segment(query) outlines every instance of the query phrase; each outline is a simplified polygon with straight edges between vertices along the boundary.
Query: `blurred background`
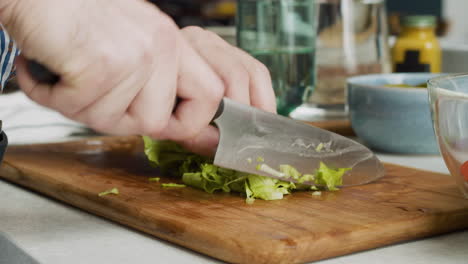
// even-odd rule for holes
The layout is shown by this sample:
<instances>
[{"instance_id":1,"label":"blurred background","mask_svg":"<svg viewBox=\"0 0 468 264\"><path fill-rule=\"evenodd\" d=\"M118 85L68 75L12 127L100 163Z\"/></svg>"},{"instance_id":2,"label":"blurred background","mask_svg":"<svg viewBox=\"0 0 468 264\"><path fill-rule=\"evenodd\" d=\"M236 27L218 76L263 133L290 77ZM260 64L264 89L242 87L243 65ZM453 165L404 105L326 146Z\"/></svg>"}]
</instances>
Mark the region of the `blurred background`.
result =
<instances>
[{"instance_id":1,"label":"blurred background","mask_svg":"<svg viewBox=\"0 0 468 264\"><path fill-rule=\"evenodd\" d=\"M399 22L399 18L405 15L421 14L437 16L439 22L437 32L442 41L449 42L468 43L468 21L465 16L468 9L468 1L464 0L386 0L391 35L397 35L400 29ZM167 13L172 16L179 26L185 26L192 25L217 27L222 26L231 26L235 25L236 0L150 0Z\"/></svg>"}]
</instances>

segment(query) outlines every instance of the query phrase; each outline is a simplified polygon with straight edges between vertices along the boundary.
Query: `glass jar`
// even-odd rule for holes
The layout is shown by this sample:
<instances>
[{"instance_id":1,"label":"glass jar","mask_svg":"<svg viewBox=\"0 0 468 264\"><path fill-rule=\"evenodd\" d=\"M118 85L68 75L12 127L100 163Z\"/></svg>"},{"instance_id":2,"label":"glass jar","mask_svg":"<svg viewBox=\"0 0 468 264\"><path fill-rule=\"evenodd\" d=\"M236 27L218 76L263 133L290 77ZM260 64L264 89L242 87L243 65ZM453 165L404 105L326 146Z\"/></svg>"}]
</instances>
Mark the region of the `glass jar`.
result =
<instances>
[{"instance_id":1,"label":"glass jar","mask_svg":"<svg viewBox=\"0 0 468 264\"><path fill-rule=\"evenodd\" d=\"M316 59L317 77L315 89L307 99L306 103L291 113L291 117L302 120L311 121L320 121L334 119L347 119L346 102L346 81L349 76L377 73L387 73L391 72L390 50L388 44L388 32L385 0L318 0L318 27L316 53Z\"/></svg>"},{"instance_id":2,"label":"glass jar","mask_svg":"<svg viewBox=\"0 0 468 264\"><path fill-rule=\"evenodd\" d=\"M278 114L287 115L304 102L309 96L315 84L315 53L316 23L317 19L316 12L316 0L238 0L237 13L237 36L238 46L266 65L270 72L276 96Z\"/></svg>"},{"instance_id":3,"label":"glass jar","mask_svg":"<svg viewBox=\"0 0 468 264\"><path fill-rule=\"evenodd\" d=\"M436 19L434 16L408 16L403 19L402 23L403 27L402 31L395 44L392 50L393 68L395 72L426 72L439 73L441 69L441 49L435 33Z\"/></svg>"}]
</instances>

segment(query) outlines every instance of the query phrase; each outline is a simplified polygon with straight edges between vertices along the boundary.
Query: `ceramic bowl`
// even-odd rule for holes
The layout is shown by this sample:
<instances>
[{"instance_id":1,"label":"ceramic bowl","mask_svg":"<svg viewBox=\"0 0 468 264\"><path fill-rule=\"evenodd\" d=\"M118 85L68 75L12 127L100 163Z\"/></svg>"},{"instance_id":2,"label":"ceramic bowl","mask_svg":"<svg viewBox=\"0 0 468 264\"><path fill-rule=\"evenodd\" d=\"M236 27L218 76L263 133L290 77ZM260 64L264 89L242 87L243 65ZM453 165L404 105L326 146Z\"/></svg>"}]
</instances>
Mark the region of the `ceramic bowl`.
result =
<instances>
[{"instance_id":1,"label":"ceramic bowl","mask_svg":"<svg viewBox=\"0 0 468 264\"><path fill-rule=\"evenodd\" d=\"M357 136L367 145L375 150L394 153L423 154L434 154L439 152L432 124L427 88L412 88L384 87L389 84L400 84L417 85L425 82L429 79L441 75L426 73L403 73L401 74L385 74L365 75L353 77L347 80L347 106L352 127Z\"/></svg>"}]
</instances>

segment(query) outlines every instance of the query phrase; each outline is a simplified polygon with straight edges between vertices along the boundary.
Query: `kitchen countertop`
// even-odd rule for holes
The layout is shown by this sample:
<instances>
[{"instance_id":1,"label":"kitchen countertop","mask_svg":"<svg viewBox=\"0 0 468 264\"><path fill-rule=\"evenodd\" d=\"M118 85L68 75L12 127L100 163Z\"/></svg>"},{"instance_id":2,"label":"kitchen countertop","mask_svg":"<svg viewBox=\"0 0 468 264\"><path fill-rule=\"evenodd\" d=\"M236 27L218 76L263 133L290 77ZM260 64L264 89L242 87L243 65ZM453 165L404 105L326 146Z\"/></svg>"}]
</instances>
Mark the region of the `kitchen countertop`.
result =
<instances>
[{"instance_id":1,"label":"kitchen countertop","mask_svg":"<svg viewBox=\"0 0 468 264\"><path fill-rule=\"evenodd\" d=\"M22 248L41 263L51 264L105 263L121 264L134 263L221 263L221 262L117 224L9 183L0 180L0 193L2 197L0 204L0 231L5 233ZM468 230L440 236L403 243L317 262L321 264L358 264L375 263L398 264L402 263L423 264L458 264L467 263L468 255ZM13 143L25 143L51 141L59 141L70 138L70 133L76 136L86 130L75 123L65 119L52 112L31 103L21 95L11 95L7 101L3 95L0 101L0 119L4 120L6 131ZM431 155L427 156L378 154L382 161L438 172L448 173L441 157ZM21 105L20 109L13 110L7 104ZM24 127L24 117L29 121L28 125ZM7 103L1 105L2 100ZM43 135L39 140L38 135Z\"/></svg>"}]
</instances>

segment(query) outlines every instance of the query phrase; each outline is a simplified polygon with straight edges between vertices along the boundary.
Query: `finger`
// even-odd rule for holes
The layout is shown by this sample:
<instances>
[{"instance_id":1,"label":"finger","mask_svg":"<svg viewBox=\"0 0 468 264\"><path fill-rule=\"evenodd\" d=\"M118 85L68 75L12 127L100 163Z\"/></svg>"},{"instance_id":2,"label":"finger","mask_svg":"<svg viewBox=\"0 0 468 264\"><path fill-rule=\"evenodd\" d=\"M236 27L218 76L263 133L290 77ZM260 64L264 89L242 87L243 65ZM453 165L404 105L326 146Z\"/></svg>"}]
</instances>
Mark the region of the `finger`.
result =
<instances>
[{"instance_id":1,"label":"finger","mask_svg":"<svg viewBox=\"0 0 468 264\"><path fill-rule=\"evenodd\" d=\"M182 29L182 33L197 52L211 67L223 81L225 88L225 96L242 103L250 105L251 101L249 89L250 85L250 76L247 69L241 59L233 54L233 46L231 46L215 34L198 27L187 27Z\"/></svg>"},{"instance_id":2,"label":"finger","mask_svg":"<svg viewBox=\"0 0 468 264\"><path fill-rule=\"evenodd\" d=\"M33 100L42 105L55 109L65 116L86 124L92 128L102 132L110 132L105 130L111 127L111 123L122 117L135 93L131 91L139 88L139 86L127 84L130 89L119 84L118 82L125 83L125 78L105 82L99 81L103 78L91 78L96 83L85 86L83 81L81 86L70 86L62 81L54 85L39 84L32 78L27 69L27 61L24 57L20 56L17 61L17 67L18 81L25 94ZM130 126L127 124L125 131L134 131L135 125ZM122 87L120 88L112 89L114 87Z\"/></svg>"},{"instance_id":3,"label":"finger","mask_svg":"<svg viewBox=\"0 0 468 264\"><path fill-rule=\"evenodd\" d=\"M219 141L219 130L212 126L208 126L198 135L191 139L185 141L179 142L186 149L195 153L209 157L213 157L215 155L216 151Z\"/></svg>"},{"instance_id":4,"label":"finger","mask_svg":"<svg viewBox=\"0 0 468 264\"><path fill-rule=\"evenodd\" d=\"M150 36L153 40L149 42L155 44L150 46L150 51L147 52L153 59L151 64L140 69L143 72L148 72L151 74L146 77L148 80L132 102L128 110L129 114L137 120L139 125L139 133L157 139L164 139L163 133L167 126L173 110L176 99L180 51L179 42L181 38L179 30L173 21L168 17L163 17L158 24L157 34ZM164 40L159 37L164 35Z\"/></svg>"},{"instance_id":5,"label":"finger","mask_svg":"<svg viewBox=\"0 0 468 264\"><path fill-rule=\"evenodd\" d=\"M247 70L249 74L250 78L250 101L252 106L274 113L277 111L275 94L273 89L272 84L270 73L267 67L259 61L255 59L244 51L237 48L233 47L233 50L236 55L241 61Z\"/></svg>"},{"instance_id":6,"label":"finger","mask_svg":"<svg viewBox=\"0 0 468 264\"><path fill-rule=\"evenodd\" d=\"M107 93L120 82L126 79L131 71L126 74L122 74L122 68L128 69L132 69L136 63L130 63L128 59L124 59L108 52L99 52L97 47L92 55L93 61L112 61L111 66L107 65L101 65L97 67L90 61L79 60L74 60L68 68L73 68L74 74L68 74L69 71L63 69L64 74L61 74L61 81L53 85L38 84L29 73L27 69L27 60L22 56L19 57L17 63L19 79L21 79L23 89L30 98L38 103L56 110L68 117L73 117L95 102Z\"/></svg>"},{"instance_id":7,"label":"finger","mask_svg":"<svg viewBox=\"0 0 468 264\"><path fill-rule=\"evenodd\" d=\"M152 74L142 90L138 94L132 103L129 109L129 113L137 119L140 125L140 133L156 139L163 139L163 133L167 126L173 111L174 105L176 99L177 85L178 52L158 52L159 55L153 67ZM161 46L155 48L161 51L173 48L177 50L177 41L167 41ZM167 33L166 40L168 40Z\"/></svg>"},{"instance_id":8,"label":"finger","mask_svg":"<svg viewBox=\"0 0 468 264\"><path fill-rule=\"evenodd\" d=\"M117 84L106 94L98 98L91 104L82 109L78 112L74 113L68 117L86 124L90 127L100 132L115 134L119 135L128 134L135 134L139 131L138 122L127 111L129 108L131 103L138 93L141 88L145 84L135 78L141 78L141 75L133 75Z\"/></svg>"},{"instance_id":9,"label":"finger","mask_svg":"<svg viewBox=\"0 0 468 264\"><path fill-rule=\"evenodd\" d=\"M167 138L178 141L188 140L200 134L210 123L216 112L224 93L224 86L221 80L210 67L188 44L184 39L181 39L181 49L178 79L177 92L178 97L182 99L170 120L167 128L163 135Z\"/></svg>"}]
</instances>

